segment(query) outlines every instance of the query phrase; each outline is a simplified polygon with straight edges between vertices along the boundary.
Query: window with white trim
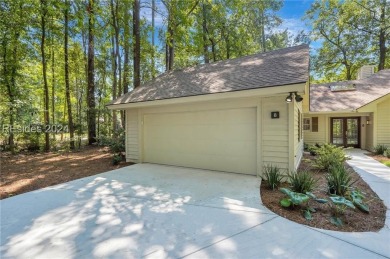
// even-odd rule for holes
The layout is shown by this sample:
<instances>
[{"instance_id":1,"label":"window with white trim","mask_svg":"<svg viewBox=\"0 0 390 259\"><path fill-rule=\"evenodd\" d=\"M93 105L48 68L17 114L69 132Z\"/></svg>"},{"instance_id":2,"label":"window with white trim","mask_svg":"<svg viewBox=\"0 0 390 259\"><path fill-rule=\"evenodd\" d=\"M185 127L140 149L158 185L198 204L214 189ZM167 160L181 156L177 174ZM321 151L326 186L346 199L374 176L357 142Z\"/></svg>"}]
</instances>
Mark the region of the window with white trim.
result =
<instances>
[{"instance_id":1,"label":"window with white trim","mask_svg":"<svg viewBox=\"0 0 390 259\"><path fill-rule=\"evenodd\" d=\"M309 118L304 118L303 121L303 130L306 131L310 131L311 129L311 119Z\"/></svg>"}]
</instances>

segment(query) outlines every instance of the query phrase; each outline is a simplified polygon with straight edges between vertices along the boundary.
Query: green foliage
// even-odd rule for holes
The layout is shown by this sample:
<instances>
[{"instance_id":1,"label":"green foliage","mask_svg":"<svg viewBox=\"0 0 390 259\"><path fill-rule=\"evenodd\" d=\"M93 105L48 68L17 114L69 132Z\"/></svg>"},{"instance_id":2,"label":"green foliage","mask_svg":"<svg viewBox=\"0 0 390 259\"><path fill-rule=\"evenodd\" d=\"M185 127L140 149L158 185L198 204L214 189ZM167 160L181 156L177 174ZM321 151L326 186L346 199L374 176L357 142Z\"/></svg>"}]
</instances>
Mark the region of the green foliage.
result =
<instances>
[{"instance_id":1,"label":"green foliage","mask_svg":"<svg viewBox=\"0 0 390 259\"><path fill-rule=\"evenodd\" d=\"M357 208L366 213L370 213L368 212L370 211L368 205L363 202L363 200L365 197L363 193L359 190L357 189L355 189L351 191L348 196L349 198Z\"/></svg>"},{"instance_id":2,"label":"green foliage","mask_svg":"<svg viewBox=\"0 0 390 259\"><path fill-rule=\"evenodd\" d=\"M378 145L374 147L374 153L377 155L384 155L384 154L388 149L388 147L387 146L382 144L378 144Z\"/></svg>"},{"instance_id":3,"label":"green foliage","mask_svg":"<svg viewBox=\"0 0 390 259\"><path fill-rule=\"evenodd\" d=\"M303 203L308 201L310 198L310 196L306 194L302 193L295 192L290 190L286 188L280 188L280 191L288 196L288 198L292 205L299 205Z\"/></svg>"},{"instance_id":4,"label":"green foliage","mask_svg":"<svg viewBox=\"0 0 390 259\"><path fill-rule=\"evenodd\" d=\"M335 205L340 206L344 206L348 207L352 209L354 209L356 208L352 202L344 197L340 196L331 196L329 197L330 199Z\"/></svg>"},{"instance_id":5,"label":"green foliage","mask_svg":"<svg viewBox=\"0 0 390 259\"><path fill-rule=\"evenodd\" d=\"M348 191L352 184L352 178L347 168L342 164L338 164L336 163L329 168L329 172L326 176L328 189L328 193L333 195L346 196Z\"/></svg>"},{"instance_id":6,"label":"green foliage","mask_svg":"<svg viewBox=\"0 0 390 259\"><path fill-rule=\"evenodd\" d=\"M316 180L313 178L312 174L308 171L299 171L297 172L290 172L288 175L288 179L291 187L293 191L301 193L304 193L311 192L314 188L316 184Z\"/></svg>"},{"instance_id":7,"label":"green foliage","mask_svg":"<svg viewBox=\"0 0 390 259\"><path fill-rule=\"evenodd\" d=\"M389 148L383 152L383 155L388 158L390 158L390 149Z\"/></svg>"},{"instance_id":8,"label":"green foliage","mask_svg":"<svg viewBox=\"0 0 390 259\"><path fill-rule=\"evenodd\" d=\"M310 9L306 13L305 19L312 25L312 40L322 40L323 43L311 60L312 67L316 73L322 79L327 82L349 80L354 79L357 69L365 64L369 64L372 59L372 53L373 49L367 46L367 42L369 42L371 35L361 32L357 26L348 22L350 16L356 16L356 10L350 7L356 5L349 1L327 0L328 1L317 0L312 4ZM360 6L358 9L362 9Z\"/></svg>"},{"instance_id":9,"label":"green foliage","mask_svg":"<svg viewBox=\"0 0 390 259\"><path fill-rule=\"evenodd\" d=\"M268 165L264 166L263 172L266 178L268 187L273 190L279 186L283 178L283 176L281 173L280 168L279 168L276 166L271 165Z\"/></svg>"},{"instance_id":10,"label":"green foliage","mask_svg":"<svg viewBox=\"0 0 390 259\"><path fill-rule=\"evenodd\" d=\"M99 139L98 144L104 146L108 146L113 153L125 152L125 131L123 130L118 130L114 137L107 137L103 136Z\"/></svg>"},{"instance_id":11,"label":"green foliage","mask_svg":"<svg viewBox=\"0 0 390 259\"><path fill-rule=\"evenodd\" d=\"M311 199L321 204L327 203L327 199L320 199L316 197L313 193L308 192L304 194L305 193L298 193L286 188L280 188L280 191L286 195L287 197L284 198L280 200L280 204L281 206L286 208L291 207L298 205L306 204L306 205L303 211L303 216L308 220L312 220L312 212L316 212L317 211L313 208L309 206L309 202Z\"/></svg>"},{"instance_id":12,"label":"green foliage","mask_svg":"<svg viewBox=\"0 0 390 259\"><path fill-rule=\"evenodd\" d=\"M122 155L120 154L114 154L113 157L112 164L114 165L118 165L123 159L122 160Z\"/></svg>"},{"instance_id":13,"label":"green foliage","mask_svg":"<svg viewBox=\"0 0 390 259\"><path fill-rule=\"evenodd\" d=\"M317 155L316 159L314 161L314 166L319 169L324 170L329 170L330 167L336 164L340 164L344 162L347 159L344 152L342 147L338 147L334 145L330 144L325 144L323 145L315 148L315 152Z\"/></svg>"}]
</instances>

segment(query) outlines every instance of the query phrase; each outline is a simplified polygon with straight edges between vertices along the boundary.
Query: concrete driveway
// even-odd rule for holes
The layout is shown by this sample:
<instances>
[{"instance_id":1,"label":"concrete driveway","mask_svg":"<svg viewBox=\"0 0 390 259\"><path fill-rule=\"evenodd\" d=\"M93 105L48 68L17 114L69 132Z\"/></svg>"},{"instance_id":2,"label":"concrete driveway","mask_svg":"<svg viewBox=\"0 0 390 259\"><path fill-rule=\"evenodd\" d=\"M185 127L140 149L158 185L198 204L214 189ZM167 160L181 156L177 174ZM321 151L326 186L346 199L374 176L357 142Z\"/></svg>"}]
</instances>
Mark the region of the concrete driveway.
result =
<instances>
[{"instance_id":1,"label":"concrete driveway","mask_svg":"<svg viewBox=\"0 0 390 259\"><path fill-rule=\"evenodd\" d=\"M249 176L193 169L147 164L139 164L90 177L20 195L1 201L1 258L183 258L352 258L385 258L390 256L388 245L388 232L347 234L345 238L338 236L337 232L320 230L300 225L280 217L262 206L259 196L259 179Z\"/></svg>"}]
</instances>

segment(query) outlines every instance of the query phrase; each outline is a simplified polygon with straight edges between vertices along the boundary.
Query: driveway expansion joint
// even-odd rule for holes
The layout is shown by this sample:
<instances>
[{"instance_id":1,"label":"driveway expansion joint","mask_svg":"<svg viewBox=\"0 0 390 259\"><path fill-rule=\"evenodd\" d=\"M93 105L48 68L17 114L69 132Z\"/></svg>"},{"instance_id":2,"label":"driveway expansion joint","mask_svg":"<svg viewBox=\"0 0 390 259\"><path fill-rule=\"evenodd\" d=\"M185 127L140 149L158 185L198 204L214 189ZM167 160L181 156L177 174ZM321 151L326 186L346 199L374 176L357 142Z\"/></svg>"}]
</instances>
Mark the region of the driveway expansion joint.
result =
<instances>
[{"instance_id":1,"label":"driveway expansion joint","mask_svg":"<svg viewBox=\"0 0 390 259\"><path fill-rule=\"evenodd\" d=\"M361 246L354 243L335 236L324 232L318 229L317 229L304 225L307 228L313 231L315 231L327 236L349 244L359 248L365 250L369 252L385 258L390 258L389 256L384 255L372 250Z\"/></svg>"},{"instance_id":2,"label":"driveway expansion joint","mask_svg":"<svg viewBox=\"0 0 390 259\"><path fill-rule=\"evenodd\" d=\"M177 258L177 259L181 259L189 256L203 250L215 245L221 242L232 238L250 230L255 228L259 226L267 223L281 216L277 215L276 216L265 221L248 228L231 235L227 237L212 243L196 250L190 253L183 256Z\"/></svg>"}]
</instances>

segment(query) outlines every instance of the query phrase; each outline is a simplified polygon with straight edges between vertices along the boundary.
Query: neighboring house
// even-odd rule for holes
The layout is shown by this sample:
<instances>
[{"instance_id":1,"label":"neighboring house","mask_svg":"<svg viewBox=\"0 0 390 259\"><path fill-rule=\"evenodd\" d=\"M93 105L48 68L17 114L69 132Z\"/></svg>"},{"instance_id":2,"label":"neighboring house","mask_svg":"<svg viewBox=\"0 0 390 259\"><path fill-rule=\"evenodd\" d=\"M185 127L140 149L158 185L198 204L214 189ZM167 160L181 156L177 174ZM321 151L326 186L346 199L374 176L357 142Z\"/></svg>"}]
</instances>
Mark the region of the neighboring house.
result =
<instances>
[{"instance_id":1,"label":"neighboring house","mask_svg":"<svg viewBox=\"0 0 390 259\"><path fill-rule=\"evenodd\" d=\"M108 109L120 109L126 111L126 160L139 163L153 163L188 167L254 175L260 174L264 165L273 164L286 169L293 170L298 166L303 153L302 124L302 101L293 94L304 94L309 75L309 48L306 44L274 51L168 72L122 96L108 104ZM293 97L290 104L285 102L288 95Z\"/></svg>"},{"instance_id":2,"label":"neighboring house","mask_svg":"<svg viewBox=\"0 0 390 259\"><path fill-rule=\"evenodd\" d=\"M390 146L390 70L383 70L373 75L373 67L365 66L359 73L360 79L356 80L321 84L311 85L309 90L310 98L305 98L303 106L304 114L303 128L304 130L304 140L306 144L325 143L331 143L346 147L354 147L371 150L378 144L384 144Z\"/></svg>"}]
</instances>

